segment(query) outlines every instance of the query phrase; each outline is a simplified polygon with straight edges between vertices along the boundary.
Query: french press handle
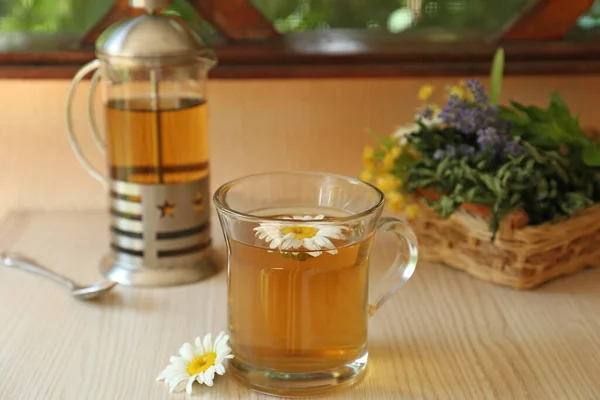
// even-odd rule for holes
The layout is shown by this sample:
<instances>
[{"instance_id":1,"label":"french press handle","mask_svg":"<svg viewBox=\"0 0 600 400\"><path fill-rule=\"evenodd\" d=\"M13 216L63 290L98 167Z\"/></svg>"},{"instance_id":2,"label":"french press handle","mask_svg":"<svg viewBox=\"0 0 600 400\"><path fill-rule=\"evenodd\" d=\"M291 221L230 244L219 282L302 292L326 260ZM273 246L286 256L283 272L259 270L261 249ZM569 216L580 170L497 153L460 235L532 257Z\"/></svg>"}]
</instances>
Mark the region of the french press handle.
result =
<instances>
[{"instance_id":1,"label":"french press handle","mask_svg":"<svg viewBox=\"0 0 600 400\"><path fill-rule=\"evenodd\" d=\"M105 186L109 185L106 177L93 166L83 153L73 129L73 98L79 83L89 74L94 72L91 81L88 95L87 106L88 119L93 136L96 144L103 154L106 152L106 146L100 134L96 121L93 103L97 85L101 76L100 65L100 61L96 59L83 66L77 73L73 79L69 88L67 100L66 113L66 118L67 130L71 146L78 160L89 174Z\"/></svg>"}]
</instances>

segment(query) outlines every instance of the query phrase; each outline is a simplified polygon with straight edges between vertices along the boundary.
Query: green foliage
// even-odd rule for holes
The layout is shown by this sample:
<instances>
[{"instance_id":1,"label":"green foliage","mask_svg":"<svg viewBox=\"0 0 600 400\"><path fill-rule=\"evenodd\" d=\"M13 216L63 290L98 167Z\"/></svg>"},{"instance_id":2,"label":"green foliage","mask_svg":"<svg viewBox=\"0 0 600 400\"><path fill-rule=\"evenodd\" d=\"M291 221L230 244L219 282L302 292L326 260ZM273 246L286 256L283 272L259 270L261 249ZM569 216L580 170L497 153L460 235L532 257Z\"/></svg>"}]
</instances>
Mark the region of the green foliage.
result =
<instances>
[{"instance_id":1,"label":"green foliage","mask_svg":"<svg viewBox=\"0 0 600 400\"><path fill-rule=\"evenodd\" d=\"M559 151L562 147L571 154L575 161L579 160L589 167L600 167L600 149L597 142L591 139L584 134L579 125L578 116L573 116L561 97L558 93L553 93L549 106L545 109L534 106L526 106L511 100L512 107L501 107L501 117L515 124L511 131L514 136L519 136L524 140L539 148Z\"/></svg>"},{"instance_id":2,"label":"green foliage","mask_svg":"<svg viewBox=\"0 0 600 400\"><path fill-rule=\"evenodd\" d=\"M498 104L501 93L503 76L504 62L504 51L501 47L496 51L492 65L490 76L490 83L489 100L490 104Z\"/></svg>"},{"instance_id":3,"label":"green foliage","mask_svg":"<svg viewBox=\"0 0 600 400\"><path fill-rule=\"evenodd\" d=\"M28 1L8 0L4 6L4 11L0 23L0 31L9 32L38 32L61 33L76 33L81 34L92 27L109 8L114 1L110 0L32 0Z\"/></svg>"},{"instance_id":4,"label":"green foliage","mask_svg":"<svg viewBox=\"0 0 600 400\"><path fill-rule=\"evenodd\" d=\"M111 7L115 0L31 0L27 1L17 0L0 0L0 32L64 33L69 34L83 35L86 31L92 28L96 23ZM172 14L180 16L201 34L213 34L212 28L200 18L196 11L187 0L173 0L170 6L165 10L165 14Z\"/></svg>"},{"instance_id":5,"label":"green foliage","mask_svg":"<svg viewBox=\"0 0 600 400\"><path fill-rule=\"evenodd\" d=\"M292 32L328 26L334 28L354 28L361 29L372 28L387 29L390 16L396 11L406 7L406 1L396 0L361 1L338 0L252 0L253 4L283 32ZM474 31L495 32L503 27L505 23L523 11L530 0L466 0L462 2L431 0L423 0L420 6L423 11L410 30L417 31L455 32L460 33L464 30Z\"/></svg>"}]
</instances>

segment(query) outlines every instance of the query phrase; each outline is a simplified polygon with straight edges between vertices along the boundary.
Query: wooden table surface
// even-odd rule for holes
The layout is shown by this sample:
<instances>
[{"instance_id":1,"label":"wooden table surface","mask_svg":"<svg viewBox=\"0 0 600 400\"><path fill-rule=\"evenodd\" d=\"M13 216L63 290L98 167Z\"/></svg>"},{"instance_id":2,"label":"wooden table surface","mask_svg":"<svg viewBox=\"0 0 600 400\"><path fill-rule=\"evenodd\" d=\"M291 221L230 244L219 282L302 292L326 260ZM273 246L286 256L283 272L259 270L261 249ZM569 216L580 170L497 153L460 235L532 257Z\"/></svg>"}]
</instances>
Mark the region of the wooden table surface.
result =
<instances>
[{"instance_id":1,"label":"wooden table surface","mask_svg":"<svg viewBox=\"0 0 600 400\"><path fill-rule=\"evenodd\" d=\"M478 281L462 273L436 265L420 265L414 277L370 322L370 357L366 380L352 389L322 399L491 399L590 400L600 398L600 269L587 270L577 275L552 282L532 292L520 292ZM147 289L120 287L101 303L83 303L70 298L65 290L48 280L0 266L0 400L102 399L112 400L183 399L185 395L170 395L166 387L154 379L181 344L207 332L216 332L226 328L226 288L224 272L198 284L169 288ZM107 216L102 212L12 212L0 224L0 249L22 252L82 283L100 279L97 264L107 248ZM201 387L194 395L206 399L262 399L268 397L247 390L227 374L217 379L213 388ZM218 224L213 225L217 254L222 263L223 248ZM375 246L373 263L384 257L384 248Z\"/></svg>"}]
</instances>

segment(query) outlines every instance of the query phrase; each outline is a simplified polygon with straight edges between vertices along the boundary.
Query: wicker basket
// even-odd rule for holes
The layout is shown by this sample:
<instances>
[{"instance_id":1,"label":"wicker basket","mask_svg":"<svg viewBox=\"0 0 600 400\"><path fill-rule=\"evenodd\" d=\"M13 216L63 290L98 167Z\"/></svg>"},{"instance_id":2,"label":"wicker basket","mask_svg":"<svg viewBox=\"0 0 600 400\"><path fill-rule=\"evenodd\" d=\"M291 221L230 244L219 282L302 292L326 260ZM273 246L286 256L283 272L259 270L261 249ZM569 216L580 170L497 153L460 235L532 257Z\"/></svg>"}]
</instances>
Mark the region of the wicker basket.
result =
<instances>
[{"instance_id":1,"label":"wicker basket","mask_svg":"<svg viewBox=\"0 0 600 400\"><path fill-rule=\"evenodd\" d=\"M579 212L567 219L554 223L550 223L534 226L525 225L527 217L522 214L516 213L506 217L501 223L494 242L490 242L489 220L484 217L461 210L456 212L448 219L441 218L429 208L424 208L422 216L411 222L418 236L421 251L420 258L429 261L442 263L465 272L477 278L519 289L530 289L559 276L572 274L588 266L600 263L600 204Z\"/></svg>"}]
</instances>

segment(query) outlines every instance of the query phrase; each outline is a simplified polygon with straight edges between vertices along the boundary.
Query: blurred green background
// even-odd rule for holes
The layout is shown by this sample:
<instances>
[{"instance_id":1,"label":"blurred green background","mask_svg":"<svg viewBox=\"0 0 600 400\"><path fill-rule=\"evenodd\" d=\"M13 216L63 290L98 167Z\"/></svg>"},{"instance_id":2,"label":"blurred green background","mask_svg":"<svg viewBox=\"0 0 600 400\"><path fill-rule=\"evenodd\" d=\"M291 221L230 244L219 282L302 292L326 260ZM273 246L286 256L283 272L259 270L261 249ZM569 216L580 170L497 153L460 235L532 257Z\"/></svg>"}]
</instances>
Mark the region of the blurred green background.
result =
<instances>
[{"instance_id":1,"label":"blurred green background","mask_svg":"<svg viewBox=\"0 0 600 400\"><path fill-rule=\"evenodd\" d=\"M384 29L396 33L412 30L434 29L439 30L468 30L488 33L499 29L512 18L521 13L530 0L370 0L251 0L255 5L270 19L281 32L300 31L308 29L341 28Z\"/></svg>"},{"instance_id":2,"label":"blurred green background","mask_svg":"<svg viewBox=\"0 0 600 400\"><path fill-rule=\"evenodd\" d=\"M7 32L31 32L64 33L82 35L92 27L110 8L115 0L0 0L0 31ZM185 0L174 0L166 12L179 15L199 29L207 29L192 6Z\"/></svg>"},{"instance_id":3,"label":"blurred green background","mask_svg":"<svg viewBox=\"0 0 600 400\"><path fill-rule=\"evenodd\" d=\"M341 28L380 29L394 33L423 32L459 32L464 31L481 34L498 32L507 22L521 13L531 0L251 0L270 19L280 32L293 32L316 29ZM114 0L0 0L0 32L59 33L81 35L93 26L98 19L107 11ZM186 0L174 0L169 12L179 14L201 32L211 33L210 27L203 23ZM600 0L598 0L586 16L581 18L574 35L600 30Z\"/></svg>"}]
</instances>

